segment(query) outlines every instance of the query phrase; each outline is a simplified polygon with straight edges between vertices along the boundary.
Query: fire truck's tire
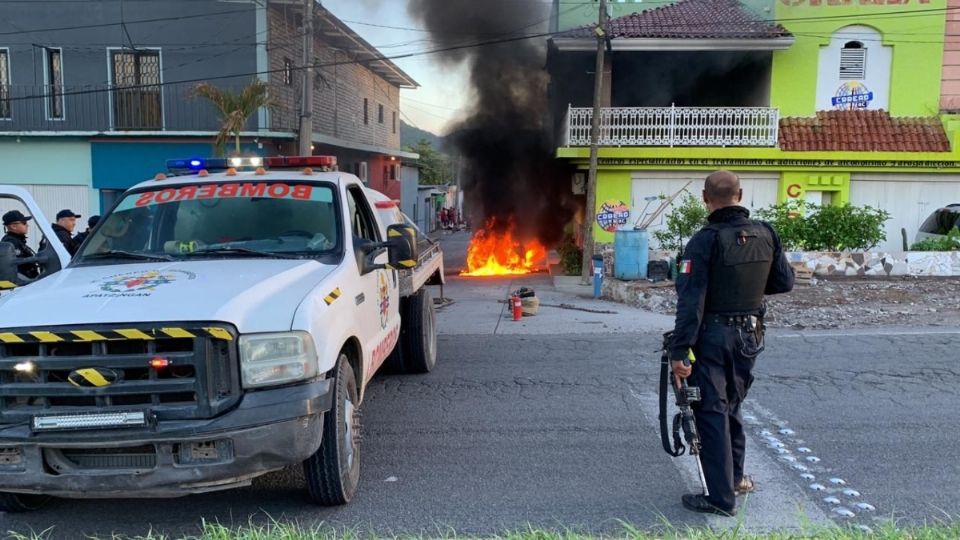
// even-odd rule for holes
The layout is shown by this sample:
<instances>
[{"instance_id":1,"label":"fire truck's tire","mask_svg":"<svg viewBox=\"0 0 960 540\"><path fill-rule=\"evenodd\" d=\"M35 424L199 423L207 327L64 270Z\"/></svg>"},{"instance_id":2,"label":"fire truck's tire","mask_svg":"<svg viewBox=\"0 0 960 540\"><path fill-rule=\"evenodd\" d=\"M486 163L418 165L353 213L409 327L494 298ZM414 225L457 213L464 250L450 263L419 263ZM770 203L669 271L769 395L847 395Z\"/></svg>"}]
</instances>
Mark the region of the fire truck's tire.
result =
<instances>
[{"instance_id":1,"label":"fire truck's tire","mask_svg":"<svg viewBox=\"0 0 960 540\"><path fill-rule=\"evenodd\" d=\"M437 339L433 301L428 289L423 288L403 302L401 342L403 360L407 373L428 373L434 368L436 363Z\"/></svg>"},{"instance_id":2,"label":"fire truck's tire","mask_svg":"<svg viewBox=\"0 0 960 540\"><path fill-rule=\"evenodd\" d=\"M380 372L387 374L402 374L406 372L403 360L402 351L402 346L398 343L384 362Z\"/></svg>"},{"instance_id":3,"label":"fire truck's tire","mask_svg":"<svg viewBox=\"0 0 960 540\"><path fill-rule=\"evenodd\" d=\"M356 378L346 354L341 353L335 374L335 393L333 406L324 416L323 439L320 447L315 454L304 462L304 473L309 495L312 501L323 506L333 506L346 504L351 500L357 489L360 476L360 415L357 407L359 394Z\"/></svg>"},{"instance_id":4,"label":"fire truck's tire","mask_svg":"<svg viewBox=\"0 0 960 540\"><path fill-rule=\"evenodd\" d=\"M50 496L42 495L21 494L9 493L0 493L0 511L10 513L18 513L34 511L41 508L50 500Z\"/></svg>"}]
</instances>

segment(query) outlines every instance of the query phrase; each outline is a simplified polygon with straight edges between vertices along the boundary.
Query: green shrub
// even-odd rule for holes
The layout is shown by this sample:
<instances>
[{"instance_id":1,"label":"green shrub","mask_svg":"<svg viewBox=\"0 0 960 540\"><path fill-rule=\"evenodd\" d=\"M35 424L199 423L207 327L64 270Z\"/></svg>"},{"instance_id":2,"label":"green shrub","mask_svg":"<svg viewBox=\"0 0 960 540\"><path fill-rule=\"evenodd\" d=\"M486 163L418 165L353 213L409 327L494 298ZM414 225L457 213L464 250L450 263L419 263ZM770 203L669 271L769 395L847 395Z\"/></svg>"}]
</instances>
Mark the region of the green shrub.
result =
<instances>
[{"instance_id":1,"label":"green shrub","mask_svg":"<svg viewBox=\"0 0 960 540\"><path fill-rule=\"evenodd\" d=\"M678 251L682 250L686 242L700 229L707 224L708 211L700 199L690 193L686 193L680 205L674 207L666 216L666 229L655 231L653 235L660 245L661 249L672 251Z\"/></svg>"},{"instance_id":2,"label":"green shrub","mask_svg":"<svg viewBox=\"0 0 960 540\"><path fill-rule=\"evenodd\" d=\"M891 217L889 212L868 206L855 206L848 203L842 206L830 205L821 206L808 217L810 224L810 243L815 251L867 251L886 239L885 224Z\"/></svg>"},{"instance_id":3,"label":"green shrub","mask_svg":"<svg viewBox=\"0 0 960 540\"><path fill-rule=\"evenodd\" d=\"M916 243L911 247L911 251L960 251L960 229L955 227L950 230L946 236L940 237L928 238Z\"/></svg>"},{"instance_id":4,"label":"green shrub","mask_svg":"<svg viewBox=\"0 0 960 540\"><path fill-rule=\"evenodd\" d=\"M760 219L770 222L780 235L785 251L863 251L871 249L886 239L885 224L891 217L888 211L867 206L843 205L829 205L821 206L801 201L790 201L759 210L755 215Z\"/></svg>"},{"instance_id":5,"label":"green shrub","mask_svg":"<svg viewBox=\"0 0 960 540\"><path fill-rule=\"evenodd\" d=\"M792 200L758 210L755 214L755 218L769 222L780 236L783 249L787 251L800 251L807 250L811 235L810 230L810 222L802 217L809 212L811 208L816 208L816 205L812 205L800 200Z\"/></svg>"},{"instance_id":6,"label":"green shrub","mask_svg":"<svg viewBox=\"0 0 960 540\"><path fill-rule=\"evenodd\" d=\"M583 251L576 243L573 234L566 234L560 246L556 249L560 258L560 263L566 275L580 275L582 271L582 263Z\"/></svg>"}]
</instances>

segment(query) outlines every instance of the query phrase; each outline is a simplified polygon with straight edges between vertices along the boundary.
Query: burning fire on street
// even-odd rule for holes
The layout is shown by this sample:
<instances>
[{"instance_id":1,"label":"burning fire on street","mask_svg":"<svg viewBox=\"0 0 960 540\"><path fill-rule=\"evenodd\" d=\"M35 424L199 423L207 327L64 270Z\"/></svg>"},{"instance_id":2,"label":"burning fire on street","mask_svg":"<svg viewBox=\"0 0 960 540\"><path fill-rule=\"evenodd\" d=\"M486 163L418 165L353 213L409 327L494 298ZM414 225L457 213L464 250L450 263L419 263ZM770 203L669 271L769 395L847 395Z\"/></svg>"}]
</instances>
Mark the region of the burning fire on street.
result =
<instances>
[{"instance_id":1,"label":"burning fire on street","mask_svg":"<svg viewBox=\"0 0 960 540\"><path fill-rule=\"evenodd\" d=\"M538 271L540 265L545 264L547 253L543 245L536 240L522 241L514 237L514 229L512 225L504 230L498 230L495 219L489 219L483 229L475 233L468 247L467 260L467 268L460 274L464 276L495 276L520 275Z\"/></svg>"}]
</instances>

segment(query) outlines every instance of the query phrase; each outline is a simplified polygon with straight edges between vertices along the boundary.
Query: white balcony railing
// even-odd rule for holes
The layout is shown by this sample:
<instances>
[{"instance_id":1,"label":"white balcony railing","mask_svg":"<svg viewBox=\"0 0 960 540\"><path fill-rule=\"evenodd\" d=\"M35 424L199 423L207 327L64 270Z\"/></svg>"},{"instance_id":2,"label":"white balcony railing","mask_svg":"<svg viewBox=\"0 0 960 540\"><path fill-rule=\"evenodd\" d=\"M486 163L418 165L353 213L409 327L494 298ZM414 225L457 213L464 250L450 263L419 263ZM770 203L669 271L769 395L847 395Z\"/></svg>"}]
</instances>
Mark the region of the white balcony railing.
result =
<instances>
[{"instance_id":1,"label":"white balcony railing","mask_svg":"<svg viewBox=\"0 0 960 540\"><path fill-rule=\"evenodd\" d=\"M777 145L779 116L779 110L775 108L745 107L730 108L724 107L653 107L621 108L601 108L599 146L735 146L772 147ZM593 108L576 108L570 107L566 119L566 146L589 146Z\"/></svg>"}]
</instances>

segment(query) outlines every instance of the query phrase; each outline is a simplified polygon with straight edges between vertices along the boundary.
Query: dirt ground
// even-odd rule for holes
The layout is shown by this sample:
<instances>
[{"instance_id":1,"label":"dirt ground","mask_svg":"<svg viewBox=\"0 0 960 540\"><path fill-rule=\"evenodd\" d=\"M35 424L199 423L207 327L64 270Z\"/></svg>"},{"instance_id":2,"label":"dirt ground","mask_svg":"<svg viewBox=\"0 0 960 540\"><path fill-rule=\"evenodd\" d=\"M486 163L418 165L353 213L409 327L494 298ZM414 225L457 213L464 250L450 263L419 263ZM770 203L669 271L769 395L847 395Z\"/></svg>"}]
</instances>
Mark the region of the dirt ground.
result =
<instances>
[{"instance_id":1,"label":"dirt ground","mask_svg":"<svg viewBox=\"0 0 960 540\"><path fill-rule=\"evenodd\" d=\"M791 293L768 297L767 325L771 327L801 329L834 329L896 326L939 327L960 327L960 278L904 278L867 279L859 278L814 278L810 285L798 284ZM631 296L634 300L631 304L661 313L674 314L676 297L672 286L649 287L638 286Z\"/></svg>"}]
</instances>

